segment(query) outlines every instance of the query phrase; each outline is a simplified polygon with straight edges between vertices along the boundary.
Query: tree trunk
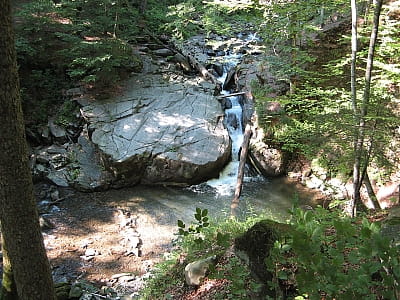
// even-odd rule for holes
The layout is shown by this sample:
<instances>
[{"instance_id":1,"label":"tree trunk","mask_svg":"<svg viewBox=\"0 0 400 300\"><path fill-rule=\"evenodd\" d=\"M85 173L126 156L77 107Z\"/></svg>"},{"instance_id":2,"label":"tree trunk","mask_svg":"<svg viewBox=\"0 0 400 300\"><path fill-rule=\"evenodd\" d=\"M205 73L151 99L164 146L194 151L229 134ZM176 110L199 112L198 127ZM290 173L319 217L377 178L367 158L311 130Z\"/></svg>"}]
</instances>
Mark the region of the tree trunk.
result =
<instances>
[{"instance_id":1,"label":"tree trunk","mask_svg":"<svg viewBox=\"0 0 400 300\"><path fill-rule=\"evenodd\" d=\"M0 129L0 218L3 236L8 252L9 261L11 265L19 300L56 300L54 290L49 263L47 259L42 236L40 229L37 209L33 193L33 186L28 161L28 153L19 94L19 85L16 61L16 57L9 0L0 0L0 118L2 122Z\"/></svg>"},{"instance_id":2,"label":"tree trunk","mask_svg":"<svg viewBox=\"0 0 400 300\"><path fill-rule=\"evenodd\" d=\"M3 237L2 238L2 247L3 265L3 269L2 284L0 292L0 299L3 300L18 300L18 297L15 283L13 275L12 268L9 258L9 255Z\"/></svg>"},{"instance_id":3,"label":"tree trunk","mask_svg":"<svg viewBox=\"0 0 400 300\"><path fill-rule=\"evenodd\" d=\"M381 210L381 208L376 196L369 178L368 174L366 173L363 181L367 191L369 198L374 206L373 209L377 210Z\"/></svg>"},{"instance_id":4,"label":"tree trunk","mask_svg":"<svg viewBox=\"0 0 400 300\"><path fill-rule=\"evenodd\" d=\"M366 125L366 117L368 112L368 108L370 100L370 93L372 76L373 62L379 25L379 21L382 5L382 0L377 0L374 9L374 15L368 53L365 77L365 83L363 97L358 120L359 121L355 136L356 136L355 149L354 154L355 154L353 187L354 189L353 217L355 214L355 206L360 200L360 190L364 175L367 171L360 172L362 163L365 171L369 164L369 152L363 159L364 153L364 148Z\"/></svg>"},{"instance_id":5,"label":"tree trunk","mask_svg":"<svg viewBox=\"0 0 400 300\"><path fill-rule=\"evenodd\" d=\"M252 133L250 124L247 124L245 128L244 137L240 154L240 158L238 170L237 183L236 185L234 197L231 204L231 216L237 216L237 211L239 203L239 200L242 188L246 161L249 145L250 140Z\"/></svg>"},{"instance_id":6,"label":"tree trunk","mask_svg":"<svg viewBox=\"0 0 400 300\"><path fill-rule=\"evenodd\" d=\"M357 48L357 7L356 0L351 0L352 24L351 53L351 92L352 106L354 118L354 122L355 126L359 124L359 111L357 105L356 77ZM351 216L355 216L355 211L356 205L360 200L360 176L361 158L360 147L359 132L356 127L354 130L354 152L353 175L353 196L349 204L349 210L348 212Z\"/></svg>"}]
</instances>

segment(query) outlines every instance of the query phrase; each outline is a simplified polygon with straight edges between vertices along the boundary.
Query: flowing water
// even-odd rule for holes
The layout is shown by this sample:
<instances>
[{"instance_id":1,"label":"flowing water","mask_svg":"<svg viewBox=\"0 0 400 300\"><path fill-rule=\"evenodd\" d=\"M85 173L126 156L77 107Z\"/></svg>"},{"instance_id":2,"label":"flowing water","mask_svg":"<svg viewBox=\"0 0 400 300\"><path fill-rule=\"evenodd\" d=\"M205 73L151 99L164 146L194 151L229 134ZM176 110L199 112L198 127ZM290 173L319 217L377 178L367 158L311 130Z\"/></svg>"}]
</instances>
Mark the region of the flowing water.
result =
<instances>
[{"instance_id":1,"label":"flowing water","mask_svg":"<svg viewBox=\"0 0 400 300\"><path fill-rule=\"evenodd\" d=\"M181 219L188 222L193 220L193 214L196 208L208 209L210 216L216 218L224 218L230 215L230 205L232 200L237 179L240 149L242 145L243 137L242 110L240 103L240 97L234 96L228 98L233 106L225 111L226 125L232 141L232 160L220 174L219 177L198 185L187 188L157 187L138 186L130 190L131 200L140 206L145 212L162 223L176 225L176 220ZM316 194L307 190L300 185L283 178L267 179L260 176L253 177L245 176L239 208L239 216L243 218L250 215L259 214L265 214L272 218L282 220L288 217L288 211L296 201L300 205L311 205ZM227 58L225 65L225 72L219 79L223 84L227 73L239 60L238 55ZM229 95L229 91L223 91L222 94Z\"/></svg>"},{"instance_id":2,"label":"flowing water","mask_svg":"<svg viewBox=\"0 0 400 300\"><path fill-rule=\"evenodd\" d=\"M139 216L137 230L142 241L141 250L147 257L158 255L169 249L177 231L177 220L183 220L187 225L194 221L194 214L196 207L209 210L210 222L215 222L219 219L224 219L230 216L230 207L236 183L239 162L238 158L243 138L242 113L239 97L229 97L232 107L225 112L226 125L232 140L232 160L221 173L219 177L197 185L185 188L162 186L147 186L141 185L129 188L99 192L94 198L102 197L108 205L130 212L134 215ZM300 185L289 181L284 178L267 179L259 176L254 177L248 176L245 178L239 205L238 217L242 219L248 216L265 215L273 219L283 221L289 217L288 211L296 201L300 205L312 205L316 193L312 193ZM220 80L224 80L225 74Z\"/></svg>"}]
</instances>

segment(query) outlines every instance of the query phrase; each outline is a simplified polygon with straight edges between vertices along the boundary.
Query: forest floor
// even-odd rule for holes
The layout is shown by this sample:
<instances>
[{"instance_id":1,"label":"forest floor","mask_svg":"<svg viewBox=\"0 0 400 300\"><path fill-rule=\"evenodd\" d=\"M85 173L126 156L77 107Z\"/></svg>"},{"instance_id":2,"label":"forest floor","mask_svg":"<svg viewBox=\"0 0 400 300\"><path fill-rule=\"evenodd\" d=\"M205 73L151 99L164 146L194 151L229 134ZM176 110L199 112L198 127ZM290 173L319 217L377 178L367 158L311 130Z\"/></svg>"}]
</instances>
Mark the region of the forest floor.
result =
<instances>
[{"instance_id":1,"label":"forest floor","mask_svg":"<svg viewBox=\"0 0 400 300\"><path fill-rule=\"evenodd\" d=\"M69 189L59 189L61 201L50 208L50 213L44 215L46 220L50 222L50 228L44 228L43 233L48 256L51 264L55 282L72 282L77 279L86 280L93 284L112 286L118 285L118 278L122 276L130 276L129 293L135 292L143 286L143 280L139 279L148 272L154 264L160 261L165 253L171 250L176 226L171 217L161 213L153 211L138 199L135 203L134 189L113 190L95 193L82 193Z\"/></svg>"}]
</instances>

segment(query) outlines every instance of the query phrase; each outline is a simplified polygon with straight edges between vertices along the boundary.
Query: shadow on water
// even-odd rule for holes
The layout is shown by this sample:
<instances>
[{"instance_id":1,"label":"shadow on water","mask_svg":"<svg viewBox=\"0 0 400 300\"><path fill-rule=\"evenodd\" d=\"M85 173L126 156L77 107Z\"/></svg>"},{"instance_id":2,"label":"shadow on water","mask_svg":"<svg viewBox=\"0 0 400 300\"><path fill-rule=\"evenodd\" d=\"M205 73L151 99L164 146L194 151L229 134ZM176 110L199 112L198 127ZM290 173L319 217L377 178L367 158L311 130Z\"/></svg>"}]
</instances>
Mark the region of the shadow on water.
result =
<instances>
[{"instance_id":1,"label":"shadow on water","mask_svg":"<svg viewBox=\"0 0 400 300\"><path fill-rule=\"evenodd\" d=\"M188 188L158 187L138 186L129 190L131 195L140 195L140 201L134 197L123 197L122 201L128 207L134 210L138 209L153 217L160 225L175 224L178 219L182 219L186 222L192 221L196 206L204 209L208 209L210 216L215 219L219 219L229 217L230 211L230 207L233 196L233 190L228 193L219 194L211 187L204 185L199 185ZM319 198L319 194L308 190L301 185L290 181L282 177L283 178L265 179L261 179L245 182L240 200L240 205L241 217L253 215L265 215L278 220L283 220L289 216L288 211L293 205L306 206L304 205L314 206ZM122 203L117 198L113 198L115 203ZM127 195L128 190L124 190L123 195Z\"/></svg>"}]
</instances>

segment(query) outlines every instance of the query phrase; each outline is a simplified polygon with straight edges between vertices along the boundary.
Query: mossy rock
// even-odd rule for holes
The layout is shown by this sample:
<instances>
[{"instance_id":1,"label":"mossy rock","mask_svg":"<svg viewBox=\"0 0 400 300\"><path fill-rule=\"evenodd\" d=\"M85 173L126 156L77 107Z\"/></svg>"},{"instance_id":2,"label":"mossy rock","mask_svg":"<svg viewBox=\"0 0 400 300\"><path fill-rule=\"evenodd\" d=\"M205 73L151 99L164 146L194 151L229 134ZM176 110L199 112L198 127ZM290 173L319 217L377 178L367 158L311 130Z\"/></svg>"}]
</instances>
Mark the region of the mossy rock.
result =
<instances>
[{"instance_id":1,"label":"mossy rock","mask_svg":"<svg viewBox=\"0 0 400 300\"><path fill-rule=\"evenodd\" d=\"M272 278L272 274L267 269L265 262L270 253L270 251L273 247L275 242L288 234L292 229L291 225L276 222L271 220L262 220L254 225L243 234L235 239L235 250L246 254L248 258L248 263L253 276L262 283L267 284Z\"/></svg>"}]
</instances>

